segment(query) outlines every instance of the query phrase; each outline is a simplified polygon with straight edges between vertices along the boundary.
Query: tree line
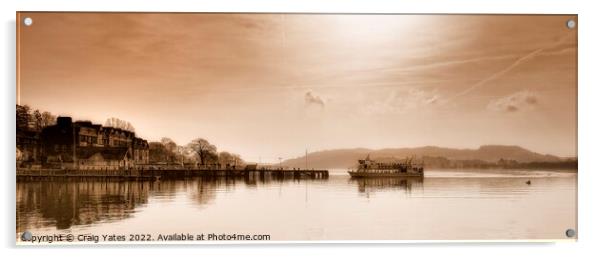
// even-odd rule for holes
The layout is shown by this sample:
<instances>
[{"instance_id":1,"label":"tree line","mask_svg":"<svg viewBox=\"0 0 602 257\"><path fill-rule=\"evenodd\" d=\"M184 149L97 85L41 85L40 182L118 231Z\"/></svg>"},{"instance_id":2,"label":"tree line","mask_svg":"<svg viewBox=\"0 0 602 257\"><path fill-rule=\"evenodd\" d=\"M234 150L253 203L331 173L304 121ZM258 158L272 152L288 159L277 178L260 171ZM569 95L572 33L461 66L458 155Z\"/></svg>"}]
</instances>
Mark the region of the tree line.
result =
<instances>
[{"instance_id":1,"label":"tree line","mask_svg":"<svg viewBox=\"0 0 602 257\"><path fill-rule=\"evenodd\" d=\"M57 116L47 111L41 111L37 109L33 110L30 106L26 105L16 105L16 125L18 130L40 132L45 127L55 125L56 123ZM107 119L104 125L106 127L110 127L117 128L131 132L135 132L134 128L129 122L113 117Z\"/></svg>"},{"instance_id":2,"label":"tree line","mask_svg":"<svg viewBox=\"0 0 602 257\"><path fill-rule=\"evenodd\" d=\"M547 162L543 161L535 162L519 162L515 160L507 159L500 159L496 162L490 162L482 160L454 160L443 157L424 156L422 159L426 168L449 169L527 169L577 169L578 163L577 159L570 159L554 162Z\"/></svg>"},{"instance_id":3,"label":"tree line","mask_svg":"<svg viewBox=\"0 0 602 257\"><path fill-rule=\"evenodd\" d=\"M204 138L196 138L184 146L178 145L171 139L164 137L158 142L149 142L149 161L153 163L178 164L183 165L189 163L197 163L201 165L220 165L221 167L238 166L245 164L244 160L239 155L225 151L218 152L217 147Z\"/></svg>"},{"instance_id":4,"label":"tree line","mask_svg":"<svg viewBox=\"0 0 602 257\"><path fill-rule=\"evenodd\" d=\"M33 110L27 105L16 105L16 124L18 130L31 131L41 131L44 127L54 125L56 122L56 116L51 114L50 112L44 111L43 112L37 109Z\"/></svg>"}]
</instances>

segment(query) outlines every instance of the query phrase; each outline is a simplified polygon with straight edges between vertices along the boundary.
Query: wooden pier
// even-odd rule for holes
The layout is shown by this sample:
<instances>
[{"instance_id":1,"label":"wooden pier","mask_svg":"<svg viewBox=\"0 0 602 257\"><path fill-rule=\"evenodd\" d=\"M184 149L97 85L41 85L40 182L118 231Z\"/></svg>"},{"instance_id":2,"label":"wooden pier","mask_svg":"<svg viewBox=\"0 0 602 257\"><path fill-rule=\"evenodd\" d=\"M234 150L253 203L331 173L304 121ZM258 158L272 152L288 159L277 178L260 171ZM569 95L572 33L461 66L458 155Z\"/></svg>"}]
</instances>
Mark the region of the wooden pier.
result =
<instances>
[{"instance_id":1,"label":"wooden pier","mask_svg":"<svg viewBox=\"0 0 602 257\"><path fill-rule=\"evenodd\" d=\"M330 176L328 170L319 170L285 169L277 169L273 170L249 170L243 171L243 176L246 177L254 176L258 175L260 177L270 176L276 178L283 178L290 177L298 179L302 178L319 179L326 179Z\"/></svg>"},{"instance_id":2,"label":"wooden pier","mask_svg":"<svg viewBox=\"0 0 602 257\"><path fill-rule=\"evenodd\" d=\"M71 170L65 169L17 169L16 175L18 180L53 178L100 178L124 180L144 180L173 179L193 177L242 177L246 179L258 177L289 178L300 179L304 178L311 179L324 179L328 178L329 174L328 170L280 169L255 169L251 170L217 169L197 169L183 168L179 169L173 168L167 169L117 169L113 170L109 169Z\"/></svg>"},{"instance_id":3,"label":"wooden pier","mask_svg":"<svg viewBox=\"0 0 602 257\"><path fill-rule=\"evenodd\" d=\"M146 173L150 172L162 178L174 178L197 177L257 177L255 176L262 177L268 176L277 178L280 177L307 178L316 179L323 179L328 178L329 174L328 170L308 170L280 169L270 170L266 169L246 170L211 169L164 169L162 170L147 170L143 171Z\"/></svg>"},{"instance_id":4,"label":"wooden pier","mask_svg":"<svg viewBox=\"0 0 602 257\"><path fill-rule=\"evenodd\" d=\"M79 170L57 169L17 169L16 175L18 180L52 179L69 178L90 178L103 179L126 180L142 180L147 181L149 180L153 181L159 179L160 175L150 172L145 172L141 170L104 170L100 169L96 170Z\"/></svg>"}]
</instances>

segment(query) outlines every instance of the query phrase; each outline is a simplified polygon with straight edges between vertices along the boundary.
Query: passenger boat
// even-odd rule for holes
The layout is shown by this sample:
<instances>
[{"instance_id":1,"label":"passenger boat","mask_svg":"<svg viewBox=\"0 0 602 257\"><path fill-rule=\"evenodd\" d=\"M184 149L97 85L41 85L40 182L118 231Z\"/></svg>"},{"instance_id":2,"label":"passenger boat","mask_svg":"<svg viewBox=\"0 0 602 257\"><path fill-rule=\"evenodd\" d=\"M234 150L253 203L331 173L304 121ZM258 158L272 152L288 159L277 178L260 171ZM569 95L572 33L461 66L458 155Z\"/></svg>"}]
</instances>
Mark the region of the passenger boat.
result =
<instances>
[{"instance_id":1,"label":"passenger boat","mask_svg":"<svg viewBox=\"0 0 602 257\"><path fill-rule=\"evenodd\" d=\"M369 154L364 160L358 160L358 164L357 169L352 171L348 171L351 177L355 178L368 177L424 177L424 169L423 164L417 164L413 163L413 158L406 158L406 160L401 162L393 162L389 163L379 162L370 159Z\"/></svg>"}]
</instances>

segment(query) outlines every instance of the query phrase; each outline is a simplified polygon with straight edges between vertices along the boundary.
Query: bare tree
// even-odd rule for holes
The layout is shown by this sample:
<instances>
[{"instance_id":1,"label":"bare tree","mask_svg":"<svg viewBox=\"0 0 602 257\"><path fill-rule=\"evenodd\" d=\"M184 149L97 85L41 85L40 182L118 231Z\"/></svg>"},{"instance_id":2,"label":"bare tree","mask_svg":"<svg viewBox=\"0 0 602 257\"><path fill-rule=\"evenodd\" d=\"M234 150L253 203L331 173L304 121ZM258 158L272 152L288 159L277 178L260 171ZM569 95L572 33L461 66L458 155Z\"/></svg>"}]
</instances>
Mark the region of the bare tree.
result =
<instances>
[{"instance_id":1,"label":"bare tree","mask_svg":"<svg viewBox=\"0 0 602 257\"><path fill-rule=\"evenodd\" d=\"M161 142L168 150L172 152L176 152L177 145L172 139L165 137L164 136L161 140Z\"/></svg>"},{"instance_id":2,"label":"bare tree","mask_svg":"<svg viewBox=\"0 0 602 257\"><path fill-rule=\"evenodd\" d=\"M245 163L239 155L224 151L223 151L219 153L218 158L219 163L223 166L228 165L241 165Z\"/></svg>"},{"instance_id":3,"label":"bare tree","mask_svg":"<svg viewBox=\"0 0 602 257\"><path fill-rule=\"evenodd\" d=\"M56 124L56 116L51 114L51 113L46 111L41 114L42 116L42 127L44 127L51 126Z\"/></svg>"},{"instance_id":4,"label":"bare tree","mask_svg":"<svg viewBox=\"0 0 602 257\"><path fill-rule=\"evenodd\" d=\"M135 128L128 122L114 117L111 117L105 122L105 126L117 128L132 132L135 132Z\"/></svg>"},{"instance_id":5,"label":"bare tree","mask_svg":"<svg viewBox=\"0 0 602 257\"><path fill-rule=\"evenodd\" d=\"M36 109L33 113L31 117L33 118L33 124L34 130L39 131L43 128L42 119L42 115L39 110Z\"/></svg>"},{"instance_id":6,"label":"bare tree","mask_svg":"<svg viewBox=\"0 0 602 257\"><path fill-rule=\"evenodd\" d=\"M151 163L165 162L169 162L169 157L171 153L166 149L164 145L158 142L150 142L149 145L149 159Z\"/></svg>"},{"instance_id":7,"label":"bare tree","mask_svg":"<svg viewBox=\"0 0 602 257\"><path fill-rule=\"evenodd\" d=\"M48 126L55 125L56 123L56 117L49 112L40 112L38 109L32 112L30 107L26 105L16 105L16 115L17 127L21 129L39 131Z\"/></svg>"},{"instance_id":8,"label":"bare tree","mask_svg":"<svg viewBox=\"0 0 602 257\"><path fill-rule=\"evenodd\" d=\"M218 162L219 162L221 166L231 165L233 161L232 154L228 152L224 151L223 151L219 153L218 158Z\"/></svg>"},{"instance_id":9,"label":"bare tree","mask_svg":"<svg viewBox=\"0 0 602 257\"><path fill-rule=\"evenodd\" d=\"M200 160L201 165L205 165L210 161L216 159L217 155L217 150L216 146L211 144L205 139L201 138L198 138L191 141L187 146L188 149L195 154L195 156Z\"/></svg>"},{"instance_id":10,"label":"bare tree","mask_svg":"<svg viewBox=\"0 0 602 257\"><path fill-rule=\"evenodd\" d=\"M169 153L169 160L171 163L175 163L178 156L177 149L178 146L177 145L172 139L165 137L164 136L161 140L161 143Z\"/></svg>"},{"instance_id":11,"label":"bare tree","mask_svg":"<svg viewBox=\"0 0 602 257\"><path fill-rule=\"evenodd\" d=\"M190 150L186 147L177 145L176 150L176 155L179 160L180 164L183 165L186 160L187 162L191 153Z\"/></svg>"},{"instance_id":12,"label":"bare tree","mask_svg":"<svg viewBox=\"0 0 602 257\"><path fill-rule=\"evenodd\" d=\"M244 165L245 163L245 162L241 157L241 156L237 154L233 154L232 157L232 161L233 161L235 165Z\"/></svg>"},{"instance_id":13,"label":"bare tree","mask_svg":"<svg viewBox=\"0 0 602 257\"><path fill-rule=\"evenodd\" d=\"M16 120L17 128L21 129L22 130L27 130L29 127L29 122L31 114L30 113L30 107L26 105L17 105L16 108Z\"/></svg>"}]
</instances>

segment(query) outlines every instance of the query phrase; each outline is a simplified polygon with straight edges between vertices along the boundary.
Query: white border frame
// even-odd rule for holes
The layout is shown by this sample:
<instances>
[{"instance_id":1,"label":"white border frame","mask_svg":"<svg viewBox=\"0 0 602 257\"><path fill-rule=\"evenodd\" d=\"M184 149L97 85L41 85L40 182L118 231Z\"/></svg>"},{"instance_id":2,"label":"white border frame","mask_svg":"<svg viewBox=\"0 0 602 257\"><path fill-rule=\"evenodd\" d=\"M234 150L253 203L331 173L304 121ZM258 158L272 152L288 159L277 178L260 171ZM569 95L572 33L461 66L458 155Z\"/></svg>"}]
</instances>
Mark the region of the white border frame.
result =
<instances>
[{"instance_id":1,"label":"white border frame","mask_svg":"<svg viewBox=\"0 0 602 257\"><path fill-rule=\"evenodd\" d=\"M262 256L281 256L285 254L298 256L317 255L329 256L342 254L356 256L392 254L417 255L449 255L460 253L469 256L498 256L543 254L547 256L587 255L599 251L601 209L594 197L602 194L598 183L602 181L597 162L601 142L599 134L602 128L597 112L602 109L599 70L599 62L602 58L600 48L602 41L597 25L602 24L600 10L594 1L519 1L437 0L409 1L395 4L382 1L345 1L309 0L296 2L271 0L261 1L195 1L176 0L151 2L140 1L111 0L90 2L54 1L35 0L16 3L1 3L2 23L3 32L2 49L5 59L0 70L6 79L3 88L2 112L5 126L1 127L4 146L0 155L0 163L4 164L3 194L2 221L7 223L2 238L3 250L8 256L43 255L79 256L83 254L102 256L115 253L126 254L134 253L149 256L159 256L186 253L190 254L203 250L203 254L219 255L230 254L258 254ZM207 245L165 245L129 246L117 245L97 247L81 246L46 247L16 247L13 235L15 226L15 194L14 160L14 147L15 61L15 11L95 11L176 12L258 12L373 13L409 13L520 14L558 14L575 13L579 15L578 75L579 87L578 96L579 174L578 199L579 242L575 243L530 243L489 241L477 243L459 243L455 241L420 241L416 243L397 244L386 241L370 241L368 245L360 241L347 241L343 244L337 241L303 243L299 245L289 242L265 244Z\"/></svg>"}]
</instances>

